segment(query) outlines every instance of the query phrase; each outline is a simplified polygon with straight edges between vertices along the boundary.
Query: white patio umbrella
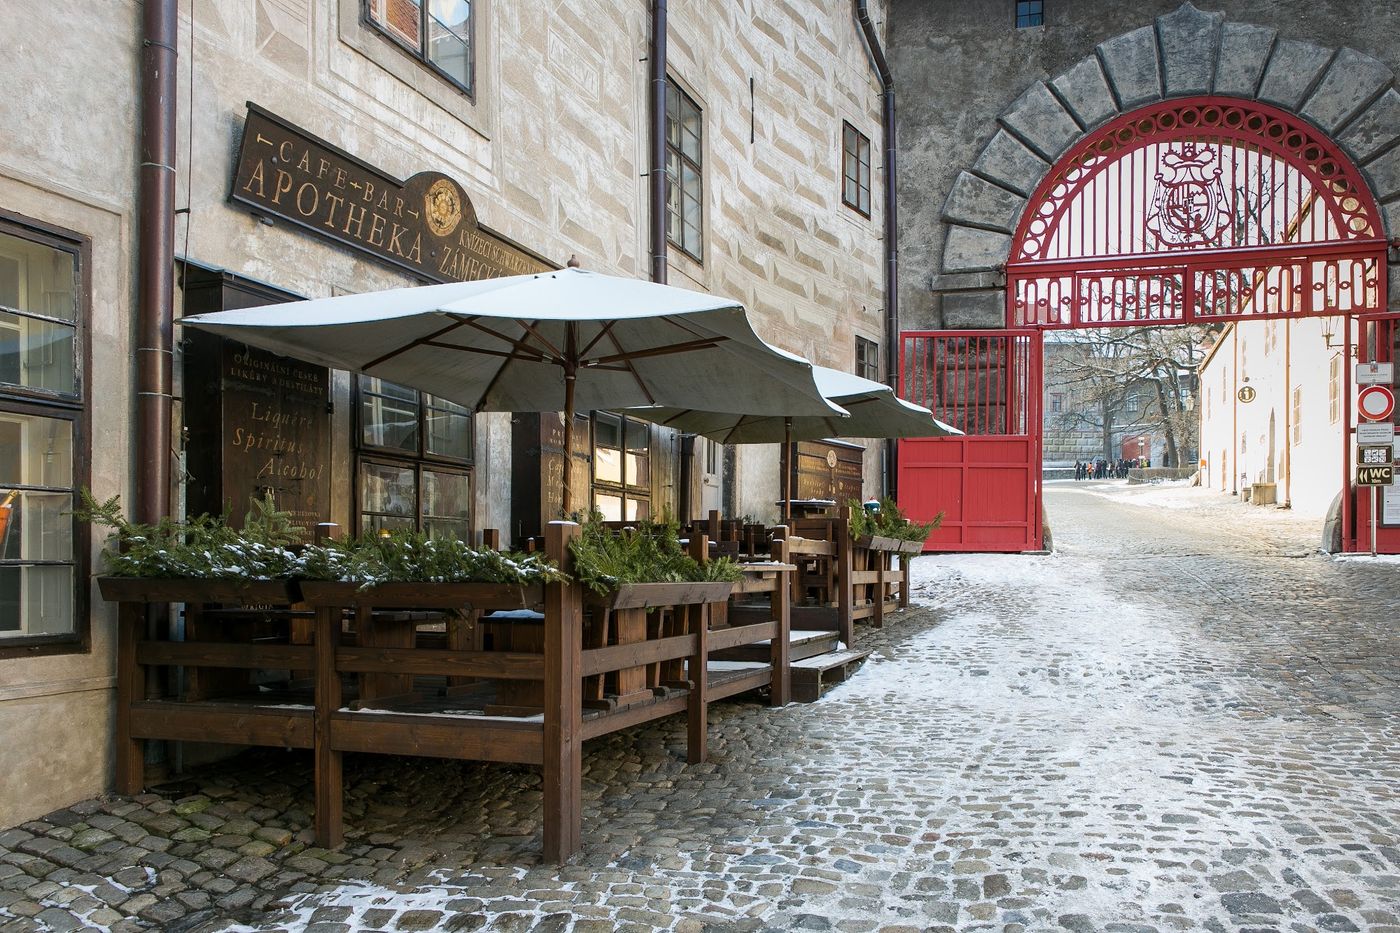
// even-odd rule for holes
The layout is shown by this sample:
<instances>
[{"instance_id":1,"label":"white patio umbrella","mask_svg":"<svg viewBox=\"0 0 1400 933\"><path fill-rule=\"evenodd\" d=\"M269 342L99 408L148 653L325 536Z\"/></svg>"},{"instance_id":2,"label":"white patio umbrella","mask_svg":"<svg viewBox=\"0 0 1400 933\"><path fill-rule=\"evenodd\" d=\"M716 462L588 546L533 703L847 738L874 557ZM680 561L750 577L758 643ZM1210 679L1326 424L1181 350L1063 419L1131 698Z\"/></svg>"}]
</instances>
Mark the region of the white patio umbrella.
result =
<instances>
[{"instance_id":1,"label":"white patio umbrella","mask_svg":"<svg viewBox=\"0 0 1400 933\"><path fill-rule=\"evenodd\" d=\"M657 405L733 410L766 415L844 415L824 399L807 361L769 346L756 335L740 303L731 299L658 284L569 268L550 272L301 301L185 317L182 324L305 361L371 375L422 390L479 411L564 411L565 456L570 450L574 411ZM564 471L564 509L572 511L569 470Z\"/></svg>"},{"instance_id":2,"label":"white patio umbrella","mask_svg":"<svg viewBox=\"0 0 1400 933\"><path fill-rule=\"evenodd\" d=\"M727 444L783 443L786 452L794 441L844 437L885 438L934 437L962 434L960 430L934 419L930 410L899 398L890 386L827 367L813 366L817 386L828 401L849 413L849 418L829 414L803 415L788 413L777 415L731 413L694 407L680 408L653 406L630 409L627 414ZM785 469L783 476L784 519L790 514L789 471Z\"/></svg>"}]
</instances>

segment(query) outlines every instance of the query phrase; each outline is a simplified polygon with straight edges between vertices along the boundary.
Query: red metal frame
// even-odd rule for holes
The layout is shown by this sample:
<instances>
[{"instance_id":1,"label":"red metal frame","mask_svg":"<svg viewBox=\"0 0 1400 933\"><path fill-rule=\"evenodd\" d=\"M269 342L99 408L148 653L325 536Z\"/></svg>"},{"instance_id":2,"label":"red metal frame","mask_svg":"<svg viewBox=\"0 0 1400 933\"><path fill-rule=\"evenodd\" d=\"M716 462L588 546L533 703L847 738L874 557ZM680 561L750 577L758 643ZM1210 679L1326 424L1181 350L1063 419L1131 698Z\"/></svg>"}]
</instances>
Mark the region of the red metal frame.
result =
<instances>
[{"instance_id":1,"label":"red metal frame","mask_svg":"<svg viewBox=\"0 0 1400 933\"><path fill-rule=\"evenodd\" d=\"M1376 487L1354 486L1352 454L1355 443L1354 380L1353 362L1394 362L1393 348L1400 325L1400 311L1355 318L1356 334L1352 333L1353 320L1348 317L1344 380L1343 480L1344 484L1343 521L1343 550L1348 552L1369 551L1371 546L1369 521L1370 499ZM1400 553L1400 528L1379 526L1377 530L1376 541L1378 553Z\"/></svg>"},{"instance_id":2,"label":"red metal frame","mask_svg":"<svg viewBox=\"0 0 1400 933\"><path fill-rule=\"evenodd\" d=\"M902 333L899 378L900 396L930 407L937 419L967 432L961 437L901 440L898 458L900 506L915 520L927 521L943 510L944 522L925 542L926 551L1038 551L1044 538L1040 505L1041 449L1041 331L1032 329L968 331L912 331Z\"/></svg>"},{"instance_id":3,"label":"red metal frame","mask_svg":"<svg viewBox=\"0 0 1400 933\"><path fill-rule=\"evenodd\" d=\"M1007 325L1049 328L1117 326L1380 312L1386 309L1386 243L1380 212L1358 169L1328 138L1298 118L1267 105L1227 98L1207 97L1164 102L1120 117L1077 144L1041 182L1017 228L1007 272Z\"/></svg>"}]
</instances>

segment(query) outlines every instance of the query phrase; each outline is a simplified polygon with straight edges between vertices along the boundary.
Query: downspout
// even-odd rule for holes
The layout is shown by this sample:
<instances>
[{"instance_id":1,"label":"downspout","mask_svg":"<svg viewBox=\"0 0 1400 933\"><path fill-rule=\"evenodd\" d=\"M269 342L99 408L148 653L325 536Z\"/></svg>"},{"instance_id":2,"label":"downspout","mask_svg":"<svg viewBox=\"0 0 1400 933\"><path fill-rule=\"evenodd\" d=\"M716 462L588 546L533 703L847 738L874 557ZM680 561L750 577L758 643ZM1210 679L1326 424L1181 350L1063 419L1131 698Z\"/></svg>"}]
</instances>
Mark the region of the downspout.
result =
<instances>
[{"instance_id":1,"label":"downspout","mask_svg":"<svg viewBox=\"0 0 1400 933\"><path fill-rule=\"evenodd\" d=\"M884 196L885 308L885 334L887 381L895 390L899 361L899 327L897 293L898 253L897 237L898 233L895 104L893 77L868 10L867 0L854 0L855 16L864 36L867 53L882 86L882 139L885 161ZM897 446L892 439L886 442L886 489L889 496L896 496Z\"/></svg>"},{"instance_id":2,"label":"downspout","mask_svg":"<svg viewBox=\"0 0 1400 933\"><path fill-rule=\"evenodd\" d=\"M666 159L667 25L667 0L652 0L650 46L647 60L650 90L650 122L648 182L649 196L649 238L652 282L667 283L666 205L667 193Z\"/></svg>"},{"instance_id":3,"label":"downspout","mask_svg":"<svg viewBox=\"0 0 1400 933\"><path fill-rule=\"evenodd\" d=\"M175 194L177 0L147 0L143 5L141 68L141 123L139 185L139 220L136 369L136 521L153 523L170 514L171 413Z\"/></svg>"}]
</instances>

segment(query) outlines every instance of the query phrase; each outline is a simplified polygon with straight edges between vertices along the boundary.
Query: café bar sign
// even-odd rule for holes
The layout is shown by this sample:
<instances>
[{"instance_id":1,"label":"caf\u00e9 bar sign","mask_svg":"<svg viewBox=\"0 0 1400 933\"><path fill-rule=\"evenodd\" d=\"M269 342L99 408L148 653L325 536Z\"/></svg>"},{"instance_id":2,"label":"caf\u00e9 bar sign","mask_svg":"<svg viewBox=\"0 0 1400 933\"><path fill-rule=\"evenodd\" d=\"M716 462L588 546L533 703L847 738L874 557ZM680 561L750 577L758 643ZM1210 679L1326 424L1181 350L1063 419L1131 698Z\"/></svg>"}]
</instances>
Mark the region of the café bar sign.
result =
<instances>
[{"instance_id":1,"label":"caf\u00e9 bar sign","mask_svg":"<svg viewBox=\"0 0 1400 933\"><path fill-rule=\"evenodd\" d=\"M458 182L438 172L422 172L405 181L398 180L250 102L230 199L260 214L285 219L316 234L437 282L464 281L550 270L555 267L478 224L472 204Z\"/></svg>"}]
</instances>

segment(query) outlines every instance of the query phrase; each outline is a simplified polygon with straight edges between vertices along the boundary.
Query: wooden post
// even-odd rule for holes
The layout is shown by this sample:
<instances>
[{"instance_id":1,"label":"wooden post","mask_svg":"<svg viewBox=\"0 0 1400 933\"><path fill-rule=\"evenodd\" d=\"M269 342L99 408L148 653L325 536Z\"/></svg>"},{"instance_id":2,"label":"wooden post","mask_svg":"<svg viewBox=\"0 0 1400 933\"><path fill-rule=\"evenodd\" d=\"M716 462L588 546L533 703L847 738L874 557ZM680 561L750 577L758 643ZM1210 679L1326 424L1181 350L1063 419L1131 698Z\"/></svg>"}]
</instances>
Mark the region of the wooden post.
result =
<instances>
[{"instance_id":1,"label":"wooden post","mask_svg":"<svg viewBox=\"0 0 1400 933\"><path fill-rule=\"evenodd\" d=\"M873 589L874 604L873 627L882 629L884 624L885 604L888 595L888 586L886 582L886 573L889 563L893 556L891 553L871 548L868 552L867 564L874 563L876 575L876 583Z\"/></svg>"},{"instance_id":2,"label":"wooden post","mask_svg":"<svg viewBox=\"0 0 1400 933\"><path fill-rule=\"evenodd\" d=\"M134 738L131 733L132 703L145 699L146 684L145 669L136 662L137 643L144 636L147 605L141 603L121 602L118 607L117 687L115 770L115 786L118 793L128 795L140 793L144 786L144 741Z\"/></svg>"},{"instance_id":3,"label":"wooden post","mask_svg":"<svg viewBox=\"0 0 1400 933\"><path fill-rule=\"evenodd\" d=\"M911 555L901 554L899 559L903 576L899 586L899 605L901 609L907 609L910 604L911 590Z\"/></svg>"},{"instance_id":4,"label":"wooden post","mask_svg":"<svg viewBox=\"0 0 1400 933\"><path fill-rule=\"evenodd\" d=\"M335 848L343 842L343 784L342 753L332 748L332 717L341 706L343 698L340 678L336 668L336 652L340 642L341 612L339 607L317 607L315 650L316 675L315 696L314 747L315 766L314 781L316 842L322 848Z\"/></svg>"},{"instance_id":5,"label":"wooden post","mask_svg":"<svg viewBox=\"0 0 1400 933\"><path fill-rule=\"evenodd\" d=\"M838 622L842 640L848 648L854 647L854 632L853 603L854 591L852 576L854 567L852 539L850 533L849 517L842 517L833 523L832 528L837 553L834 558L834 584L837 589Z\"/></svg>"},{"instance_id":6,"label":"wooden post","mask_svg":"<svg viewBox=\"0 0 1400 933\"><path fill-rule=\"evenodd\" d=\"M543 771L544 821L544 857L562 864L581 846L581 781L582 727L581 654L582 624L581 586L574 583L551 583L545 588ZM546 553L566 573L572 572L572 560L567 543L578 534L579 526L571 522L550 522L546 531Z\"/></svg>"},{"instance_id":7,"label":"wooden post","mask_svg":"<svg viewBox=\"0 0 1400 933\"><path fill-rule=\"evenodd\" d=\"M689 763L698 763L707 760L708 686L708 655L707 634L709 622L709 604L697 604L684 607L689 622L688 629L696 635L696 650L689 660L689 679L691 683L688 704L687 759Z\"/></svg>"},{"instance_id":8,"label":"wooden post","mask_svg":"<svg viewBox=\"0 0 1400 933\"><path fill-rule=\"evenodd\" d=\"M500 550L500 541L501 539L499 529L483 529L483 547L487 549L496 550Z\"/></svg>"},{"instance_id":9,"label":"wooden post","mask_svg":"<svg viewBox=\"0 0 1400 933\"><path fill-rule=\"evenodd\" d=\"M780 571L770 598L772 617L778 623L777 632L772 640L771 662L773 666L773 678L770 688L770 706L784 706L790 701L791 687L790 651L791 589L790 578L796 575L794 571ZM785 538L775 538L773 542L772 560L788 563L788 545Z\"/></svg>"}]
</instances>

